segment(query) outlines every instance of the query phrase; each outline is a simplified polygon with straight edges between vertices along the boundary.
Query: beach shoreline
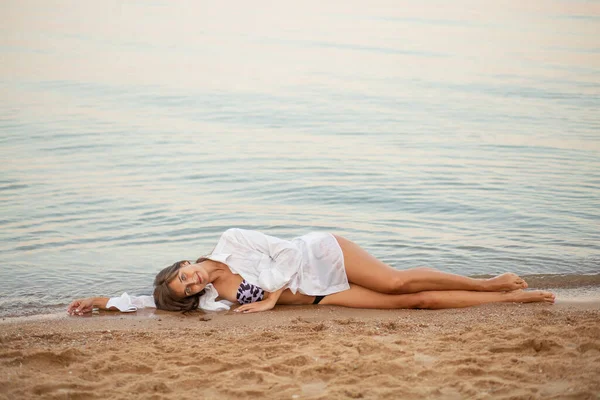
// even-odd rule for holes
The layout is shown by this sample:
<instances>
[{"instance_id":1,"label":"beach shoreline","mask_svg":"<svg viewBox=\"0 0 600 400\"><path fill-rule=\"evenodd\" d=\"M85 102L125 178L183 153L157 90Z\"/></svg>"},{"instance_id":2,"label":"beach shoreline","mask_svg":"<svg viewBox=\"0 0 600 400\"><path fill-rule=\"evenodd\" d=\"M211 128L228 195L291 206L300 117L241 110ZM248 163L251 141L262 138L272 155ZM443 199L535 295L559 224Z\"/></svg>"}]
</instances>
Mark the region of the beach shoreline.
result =
<instances>
[{"instance_id":1,"label":"beach shoreline","mask_svg":"<svg viewBox=\"0 0 600 400\"><path fill-rule=\"evenodd\" d=\"M102 312L89 317L6 318L0 324L0 399L41 397L54 399L69 398L238 398L242 396L269 398L508 398L557 398L598 399L600 387L600 301L558 301L556 305L534 304L494 304L464 309L442 310L367 310L325 306L279 306L269 312L241 315L232 312L207 314L199 312L186 315L150 310L129 314Z\"/></svg>"}]
</instances>

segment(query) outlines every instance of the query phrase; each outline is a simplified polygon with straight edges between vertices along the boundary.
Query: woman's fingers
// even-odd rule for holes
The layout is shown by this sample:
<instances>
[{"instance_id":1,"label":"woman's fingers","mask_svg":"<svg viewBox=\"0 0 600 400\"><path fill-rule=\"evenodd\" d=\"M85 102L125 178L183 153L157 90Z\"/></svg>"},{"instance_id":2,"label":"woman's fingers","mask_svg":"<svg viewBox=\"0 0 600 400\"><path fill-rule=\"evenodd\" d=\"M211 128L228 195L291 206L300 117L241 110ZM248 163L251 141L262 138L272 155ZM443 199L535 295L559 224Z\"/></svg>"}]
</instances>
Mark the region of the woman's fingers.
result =
<instances>
[{"instance_id":1,"label":"woman's fingers","mask_svg":"<svg viewBox=\"0 0 600 400\"><path fill-rule=\"evenodd\" d=\"M68 306L67 311L70 315L82 315L89 312L93 310L93 304L91 299L76 299Z\"/></svg>"},{"instance_id":2,"label":"woman's fingers","mask_svg":"<svg viewBox=\"0 0 600 400\"><path fill-rule=\"evenodd\" d=\"M255 312L259 312L269 310L273 308L273 305L265 302L263 301L258 301L258 302L246 304L243 305L234 310L236 312L250 313Z\"/></svg>"},{"instance_id":3,"label":"woman's fingers","mask_svg":"<svg viewBox=\"0 0 600 400\"><path fill-rule=\"evenodd\" d=\"M67 311L70 315L71 314L75 311L75 309L79 307L80 305L81 300L74 300L74 301L70 303L67 309Z\"/></svg>"},{"instance_id":4,"label":"woman's fingers","mask_svg":"<svg viewBox=\"0 0 600 400\"><path fill-rule=\"evenodd\" d=\"M250 308L249 306L252 304L246 304L239 307L234 310L236 312L247 312Z\"/></svg>"},{"instance_id":5,"label":"woman's fingers","mask_svg":"<svg viewBox=\"0 0 600 400\"><path fill-rule=\"evenodd\" d=\"M257 303L253 303L249 304L246 304L241 306L234 310L235 312L239 312L248 313L255 312L257 311L257 307L254 305Z\"/></svg>"},{"instance_id":6,"label":"woman's fingers","mask_svg":"<svg viewBox=\"0 0 600 400\"><path fill-rule=\"evenodd\" d=\"M89 305L83 304L77 309L80 313L86 313L91 311L92 309Z\"/></svg>"}]
</instances>

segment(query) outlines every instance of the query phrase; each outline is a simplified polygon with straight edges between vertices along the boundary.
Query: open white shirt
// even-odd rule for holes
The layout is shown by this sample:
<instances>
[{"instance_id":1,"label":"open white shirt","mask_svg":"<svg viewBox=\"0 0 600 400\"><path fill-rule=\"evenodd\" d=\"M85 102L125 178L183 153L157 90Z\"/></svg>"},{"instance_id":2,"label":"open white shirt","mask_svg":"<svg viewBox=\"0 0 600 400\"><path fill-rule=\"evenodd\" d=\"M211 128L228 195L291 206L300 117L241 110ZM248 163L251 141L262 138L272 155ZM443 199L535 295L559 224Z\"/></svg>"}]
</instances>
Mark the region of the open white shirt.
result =
<instances>
[{"instance_id":1,"label":"open white shirt","mask_svg":"<svg viewBox=\"0 0 600 400\"><path fill-rule=\"evenodd\" d=\"M289 289L294 293L298 292L312 296L326 295L349 289L344 263L342 250L334 236L328 233L312 233L287 241L255 231L232 228L223 233L212 253L206 258L226 264L233 273L241 275L247 282L260 287L269 293L284 288ZM143 307L156 307L152 296L131 296L124 293L119 297L112 297L107 304L107 308L114 307L123 312L131 312ZM199 308L208 311L219 311L228 310L233 303L223 300L216 301L219 294L212 284L208 284L204 295L200 297Z\"/></svg>"}]
</instances>

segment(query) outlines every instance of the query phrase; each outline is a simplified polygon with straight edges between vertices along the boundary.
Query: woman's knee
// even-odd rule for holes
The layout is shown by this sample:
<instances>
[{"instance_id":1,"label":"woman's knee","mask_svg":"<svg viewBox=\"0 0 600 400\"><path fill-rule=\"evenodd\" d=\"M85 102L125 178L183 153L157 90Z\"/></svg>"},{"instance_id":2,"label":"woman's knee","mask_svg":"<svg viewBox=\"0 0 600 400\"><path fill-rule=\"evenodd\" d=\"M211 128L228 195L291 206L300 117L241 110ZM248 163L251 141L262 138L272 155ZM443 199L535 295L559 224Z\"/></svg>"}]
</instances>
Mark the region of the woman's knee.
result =
<instances>
[{"instance_id":1,"label":"woman's knee","mask_svg":"<svg viewBox=\"0 0 600 400\"><path fill-rule=\"evenodd\" d=\"M432 270L425 267L418 267L405 270L397 271L392 277L385 282L386 286L386 291L389 293L412 293L411 286L415 281L422 280L416 274L427 271Z\"/></svg>"},{"instance_id":2,"label":"woman's knee","mask_svg":"<svg viewBox=\"0 0 600 400\"><path fill-rule=\"evenodd\" d=\"M394 277L387 282L389 286L390 293L414 293L414 283L417 282L422 283L423 279L427 279L421 274L424 272L432 272L437 271L436 269L427 267L418 267L405 270L399 271Z\"/></svg>"},{"instance_id":3,"label":"woman's knee","mask_svg":"<svg viewBox=\"0 0 600 400\"><path fill-rule=\"evenodd\" d=\"M401 301L402 305L401 308L424 309L432 308L434 304L435 299L430 292L420 292L416 293L403 295L400 295L404 297Z\"/></svg>"},{"instance_id":4,"label":"woman's knee","mask_svg":"<svg viewBox=\"0 0 600 400\"><path fill-rule=\"evenodd\" d=\"M418 308L427 309L436 309L440 307L438 307L439 301L439 295L437 295L435 291L427 291L418 293L420 296L420 307Z\"/></svg>"},{"instance_id":5,"label":"woman's knee","mask_svg":"<svg viewBox=\"0 0 600 400\"><path fill-rule=\"evenodd\" d=\"M404 292L404 290L407 286L408 281L407 277L402 274L394 274L393 276L383 282L384 287L382 288L382 292L390 294L400 294Z\"/></svg>"}]
</instances>

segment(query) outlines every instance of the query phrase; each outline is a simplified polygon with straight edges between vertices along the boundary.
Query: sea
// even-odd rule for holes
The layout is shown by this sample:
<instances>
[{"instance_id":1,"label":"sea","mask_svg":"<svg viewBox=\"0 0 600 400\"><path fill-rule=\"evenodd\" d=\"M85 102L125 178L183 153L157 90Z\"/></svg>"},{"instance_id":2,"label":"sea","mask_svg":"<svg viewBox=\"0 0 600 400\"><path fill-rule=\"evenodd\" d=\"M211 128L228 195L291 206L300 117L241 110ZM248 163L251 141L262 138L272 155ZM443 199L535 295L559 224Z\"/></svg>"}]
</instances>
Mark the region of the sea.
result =
<instances>
[{"instance_id":1,"label":"sea","mask_svg":"<svg viewBox=\"0 0 600 400\"><path fill-rule=\"evenodd\" d=\"M151 293L154 273L180 259L194 259L211 251L222 232L233 226L288 239L313 231L329 231L349 238L397 270L425 266L468 276L488 276L510 271L526 276L531 286L553 288L567 296L600 299L600 0L565 0L484 2L468 0L388 1L170 1L110 0L101 2L8 0L0 3L0 318L63 313L68 302L79 297Z\"/></svg>"}]
</instances>

